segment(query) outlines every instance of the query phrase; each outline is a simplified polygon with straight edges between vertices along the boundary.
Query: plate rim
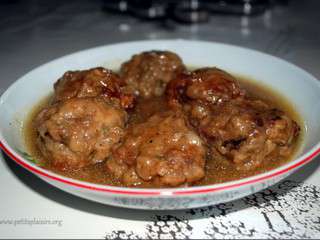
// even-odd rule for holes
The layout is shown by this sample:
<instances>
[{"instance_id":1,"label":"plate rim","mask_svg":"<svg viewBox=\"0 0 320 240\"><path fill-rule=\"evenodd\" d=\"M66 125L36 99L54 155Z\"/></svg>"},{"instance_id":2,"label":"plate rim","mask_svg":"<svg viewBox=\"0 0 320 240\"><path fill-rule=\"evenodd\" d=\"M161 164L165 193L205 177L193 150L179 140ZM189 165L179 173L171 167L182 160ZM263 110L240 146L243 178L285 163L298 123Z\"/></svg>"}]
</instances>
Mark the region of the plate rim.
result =
<instances>
[{"instance_id":1,"label":"plate rim","mask_svg":"<svg viewBox=\"0 0 320 240\"><path fill-rule=\"evenodd\" d=\"M173 188L137 188L121 187L106 185L92 183L71 178L49 171L21 157L7 142L0 130L0 148L13 160L20 165L34 174L49 178L49 179L72 186L88 190L114 194L137 196L188 196L201 194L221 192L227 190L232 190L236 188L243 187L251 184L260 183L265 180L297 170L302 166L314 159L320 152L320 141L312 147L309 151L297 158L279 167L263 173L241 179L240 179L218 184L213 184L202 186L197 186ZM178 39L161 39L158 40L129 41L99 46L78 51L65 55L43 64L33 69L19 78L9 86L9 88L0 96L0 107L5 103L5 99L15 86L27 76L32 74L38 70L56 62L60 61L65 58L71 58L78 54L87 52L96 51L103 48L121 45L151 43L157 44L162 43L170 44L179 42L184 43L210 44L252 52L252 53L265 56L281 62L304 74L306 77L320 88L320 82L312 75L303 69L287 61L269 54L252 49L223 43L207 41Z\"/></svg>"}]
</instances>

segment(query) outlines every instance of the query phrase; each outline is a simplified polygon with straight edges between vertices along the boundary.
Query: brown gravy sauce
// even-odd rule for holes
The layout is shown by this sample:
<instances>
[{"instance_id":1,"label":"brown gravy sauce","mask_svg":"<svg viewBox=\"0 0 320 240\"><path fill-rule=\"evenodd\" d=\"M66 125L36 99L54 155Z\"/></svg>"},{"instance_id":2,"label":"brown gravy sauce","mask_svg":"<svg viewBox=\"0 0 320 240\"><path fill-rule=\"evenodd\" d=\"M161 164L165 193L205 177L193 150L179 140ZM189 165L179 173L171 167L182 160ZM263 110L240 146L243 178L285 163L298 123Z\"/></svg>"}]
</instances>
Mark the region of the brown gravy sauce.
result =
<instances>
[{"instance_id":1,"label":"brown gravy sauce","mask_svg":"<svg viewBox=\"0 0 320 240\"><path fill-rule=\"evenodd\" d=\"M264 163L254 170L246 171L237 170L233 164L222 158L215 157L214 160L209 155L206 164L206 174L204 178L195 185L205 185L225 182L239 179L265 172L280 166L291 160L299 153L302 148L302 142L305 130L305 124L290 102L272 89L251 79L245 77L237 76L242 88L246 89L249 95L266 101L275 107L285 111L290 117L298 123L301 128L300 134L294 145L294 150L290 158L278 159ZM33 124L33 120L38 113L50 102L51 96L48 96L37 104L30 113L25 122L23 131L28 154L32 156L39 165L48 170L68 177L89 182L107 185L121 186L122 184L105 171L104 163L102 163L87 167L77 171L60 171L53 169L47 161L43 157L36 145L37 134ZM138 101L134 111L130 113L129 123L135 123L142 122L154 113L161 111L165 111L167 108L163 97L159 97L144 101ZM145 187L151 187L146 185Z\"/></svg>"}]
</instances>

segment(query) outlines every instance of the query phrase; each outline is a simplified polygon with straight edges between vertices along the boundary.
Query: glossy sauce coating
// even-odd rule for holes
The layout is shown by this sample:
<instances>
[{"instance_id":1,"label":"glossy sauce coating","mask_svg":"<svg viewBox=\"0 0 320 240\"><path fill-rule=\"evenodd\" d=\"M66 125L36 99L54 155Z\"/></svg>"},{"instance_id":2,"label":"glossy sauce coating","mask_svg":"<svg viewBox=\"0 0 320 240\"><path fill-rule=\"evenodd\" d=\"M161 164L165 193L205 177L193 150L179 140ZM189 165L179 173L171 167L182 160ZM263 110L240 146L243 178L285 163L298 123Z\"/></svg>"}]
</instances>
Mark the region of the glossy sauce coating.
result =
<instances>
[{"instance_id":1,"label":"glossy sauce coating","mask_svg":"<svg viewBox=\"0 0 320 240\"><path fill-rule=\"evenodd\" d=\"M267 162L262 162L260 166L256 168L244 171L238 168L231 162L226 160L226 158L220 154L215 153L214 149L206 155L205 176L200 180L192 185L204 185L224 182L238 179L258 174L277 167L291 160L294 155L299 151L303 137L303 127L301 132L299 136L293 144L291 153L289 157L273 159ZM99 163L76 170L62 171L55 168L47 161L45 160L43 155L39 150L35 143L37 138L37 133L34 128L32 122L34 118L44 106L51 101L50 97L37 105L28 118L25 125L25 137L29 152L38 162L43 167L57 173L73 178L95 183L119 186L127 186L109 172L105 170L105 163ZM293 107L288 101L278 94L264 86L259 85L254 81L238 77L241 87L246 90L250 96L262 99L271 105L280 109L285 110L286 114L303 126L303 122L295 111ZM151 98L147 100L142 99L138 99L135 108L129 111L128 125L132 125L142 123L149 119L155 112L165 112L170 109L165 98L161 96ZM155 185L148 182L137 185L140 187L155 187Z\"/></svg>"}]
</instances>

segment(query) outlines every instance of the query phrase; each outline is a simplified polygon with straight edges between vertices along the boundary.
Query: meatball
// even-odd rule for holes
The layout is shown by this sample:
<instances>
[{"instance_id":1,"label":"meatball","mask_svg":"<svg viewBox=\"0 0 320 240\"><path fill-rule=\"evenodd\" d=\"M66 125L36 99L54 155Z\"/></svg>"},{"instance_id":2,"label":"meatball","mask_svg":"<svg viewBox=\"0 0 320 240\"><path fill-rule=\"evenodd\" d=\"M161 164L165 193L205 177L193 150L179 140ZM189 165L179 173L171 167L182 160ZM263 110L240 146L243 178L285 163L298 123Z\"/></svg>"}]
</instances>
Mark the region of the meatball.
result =
<instances>
[{"instance_id":1,"label":"meatball","mask_svg":"<svg viewBox=\"0 0 320 240\"><path fill-rule=\"evenodd\" d=\"M138 186L149 182L154 186L185 186L190 185L204 177L204 171L206 151L206 147L198 135L188 126L186 121L181 114L169 111L162 113L158 113L152 116L145 122L131 126L126 135L123 142L114 152L112 157L106 163L107 170L122 181L126 186Z\"/></svg>"},{"instance_id":2,"label":"meatball","mask_svg":"<svg viewBox=\"0 0 320 240\"><path fill-rule=\"evenodd\" d=\"M104 97L106 100L115 102L126 108L132 107L133 101L133 95L124 93L123 89L125 84L119 77L119 76L111 71L101 67L80 71L69 71L64 74L54 85L55 94L53 102L63 101L75 97Z\"/></svg>"},{"instance_id":3,"label":"meatball","mask_svg":"<svg viewBox=\"0 0 320 240\"><path fill-rule=\"evenodd\" d=\"M175 79L168 84L166 91L169 101L170 105L177 105L184 102L187 99L198 101L209 104L214 104L223 102L240 97L244 95L244 91L240 88L238 83L236 79L232 76L226 72L217 68L203 68L194 71L188 74L183 74L178 75Z\"/></svg>"},{"instance_id":4,"label":"meatball","mask_svg":"<svg viewBox=\"0 0 320 240\"><path fill-rule=\"evenodd\" d=\"M191 125L196 128L199 134L209 145L213 146L212 152L218 153L224 156L232 162L236 164L238 169L253 169L272 158L283 157L289 156L292 150L292 143L299 133L299 126L283 112L273 108L264 101L254 99L247 96L245 91L240 88L235 78L225 72L215 68L206 68L197 70L189 74L182 74L168 85L166 92L170 106L176 109L181 109L188 116L188 120Z\"/></svg>"},{"instance_id":5,"label":"meatball","mask_svg":"<svg viewBox=\"0 0 320 240\"><path fill-rule=\"evenodd\" d=\"M128 61L121 65L120 75L128 85L129 90L137 95L145 98L149 98L153 96L158 96L162 95L168 82L176 77L176 75L184 71L185 67L182 61L179 56L174 53L166 51L149 51L134 56Z\"/></svg>"},{"instance_id":6,"label":"meatball","mask_svg":"<svg viewBox=\"0 0 320 240\"><path fill-rule=\"evenodd\" d=\"M191 105L190 110L191 111L190 118L191 123L196 126L201 135L221 154L236 164L238 169L246 170L255 168L261 165L264 161L268 161L272 158L285 157L289 156L292 150L291 146L299 133L299 127L296 122L292 120L281 111L276 109L271 108L265 103L258 100L240 99L209 107L203 106L198 103ZM206 111L206 115L202 113Z\"/></svg>"},{"instance_id":7,"label":"meatball","mask_svg":"<svg viewBox=\"0 0 320 240\"><path fill-rule=\"evenodd\" d=\"M35 121L35 125L38 135L38 139L37 146L45 157L50 160L52 166L59 170L76 170L89 165L104 161L110 155L112 147L119 142L123 135L127 116L124 110L116 106L108 104L103 99L85 97L83 98L73 98L58 102L46 108L39 113Z\"/></svg>"}]
</instances>

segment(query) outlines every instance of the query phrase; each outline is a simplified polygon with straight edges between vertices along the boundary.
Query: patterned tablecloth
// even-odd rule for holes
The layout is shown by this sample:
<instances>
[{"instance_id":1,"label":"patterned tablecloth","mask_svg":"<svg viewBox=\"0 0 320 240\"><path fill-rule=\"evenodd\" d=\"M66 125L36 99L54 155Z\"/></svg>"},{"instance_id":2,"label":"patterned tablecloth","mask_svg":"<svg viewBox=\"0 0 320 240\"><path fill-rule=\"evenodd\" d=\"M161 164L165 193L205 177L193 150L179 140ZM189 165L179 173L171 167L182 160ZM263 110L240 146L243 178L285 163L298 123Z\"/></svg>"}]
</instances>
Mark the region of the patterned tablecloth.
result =
<instances>
[{"instance_id":1,"label":"patterned tablecloth","mask_svg":"<svg viewBox=\"0 0 320 240\"><path fill-rule=\"evenodd\" d=\"M319 192L320 188L315 185L305 184L290 180L286 180L276 186L264 191L244 198L236 201L209 207L198 209L187 210L182 213L163 214L155 214L151 217L150 221L145 223L141 229L129 230L125 228L109 231L107 231L106 238L118 238L157 239L161 238L170 239L186 239L199 238L203 239L238 238L251 238L258 239L273 238L277 239L286 238L320 238L320 218L319 213L320 209Z\"/></svg>"},{"instance_id":2,"label":"patterned tablecloth","mask_svg":"<svg viewBox=\"0 0 320 240\"><path fill-rule=\"evenodd\" d=\"M231 202L198 209L178 211L142 211L111 207L78 198L54 188L15 164L4 153L0 152L0 238L91 238L136 239L147 238L151 239L166 238L177 239L192 238L320 238L320 158L316 159L282 182L262 192ZM290 1L289 6L277 7L261 16L250 18L213 16L209 24L188 26L175 24L170 22L160 23L149 23L120 16L107 14L101 11L98 1L60 1L56 4L52 1L13 1L17 4L0 5L0 66L1 70L0 95L13 82L24 73L41 64L60 56L79 50L99 45L123 41L143 39L178 38L197 39L229 43L252 48L278 56L294 63L320 78L320 36L318 24L320 20L318 12L320 2L315 0L301 5L301 1Z\"/></svg>"}]
</instances>

